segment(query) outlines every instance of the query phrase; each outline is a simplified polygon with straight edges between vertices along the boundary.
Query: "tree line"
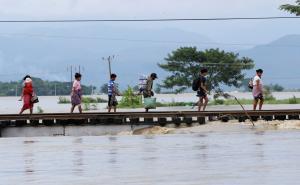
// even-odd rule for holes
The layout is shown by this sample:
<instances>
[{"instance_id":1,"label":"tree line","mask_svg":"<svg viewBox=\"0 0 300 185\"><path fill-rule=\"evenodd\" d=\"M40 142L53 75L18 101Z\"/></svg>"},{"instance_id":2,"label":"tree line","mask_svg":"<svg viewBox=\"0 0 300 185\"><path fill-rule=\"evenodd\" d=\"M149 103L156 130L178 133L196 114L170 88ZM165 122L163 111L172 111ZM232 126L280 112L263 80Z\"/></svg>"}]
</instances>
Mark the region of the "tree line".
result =
<instances>
[{"instance_id":1,"label":"tree line","mask_svg":"<svg viewBox=\"0 0 300 185\"><path fill-rule=\"evenodd\" d=\"M34 77L32 78L35 91L39 96L43 96L64 95L69 95L71 91L71 82L67 82L51 81L43 80L39 78ZM11 82L0 82L0 96L20 96L22 91L23 83L22 81L13 81ZM83 93L87 95L90 94L96 90L96 86L90 86L82 85L83 91Z\"/></svg>"}]
</instances>

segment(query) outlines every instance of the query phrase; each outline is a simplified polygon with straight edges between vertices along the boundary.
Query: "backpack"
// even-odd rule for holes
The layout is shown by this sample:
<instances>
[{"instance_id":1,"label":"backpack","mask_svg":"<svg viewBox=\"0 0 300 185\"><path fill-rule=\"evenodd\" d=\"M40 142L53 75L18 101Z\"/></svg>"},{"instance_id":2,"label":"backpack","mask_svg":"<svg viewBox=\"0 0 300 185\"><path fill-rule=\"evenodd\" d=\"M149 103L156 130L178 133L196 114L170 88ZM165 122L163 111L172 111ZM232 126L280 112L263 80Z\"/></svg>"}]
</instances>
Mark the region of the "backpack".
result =
<instances>
[{"instance_id":1,"label":"backpack","mask_svg":"<svg viewBox=\"0 0 300 185\"><path fill-rule=\"evenodd\" d=\"M198 91L200 87L200 78L196 78L198 79L194 79L192 85L193 92L194 91Z\"/></svg>"},{"instance_id":2,"label":"backpack","mask_svg":"<svg viewBox=\"0 0 300 185\"><path fill-rule=\"evenodd\" d=\"M251 89L253 89L253 79L251 78L248 84L248 88Z\"/></svg>"}]
</instances>

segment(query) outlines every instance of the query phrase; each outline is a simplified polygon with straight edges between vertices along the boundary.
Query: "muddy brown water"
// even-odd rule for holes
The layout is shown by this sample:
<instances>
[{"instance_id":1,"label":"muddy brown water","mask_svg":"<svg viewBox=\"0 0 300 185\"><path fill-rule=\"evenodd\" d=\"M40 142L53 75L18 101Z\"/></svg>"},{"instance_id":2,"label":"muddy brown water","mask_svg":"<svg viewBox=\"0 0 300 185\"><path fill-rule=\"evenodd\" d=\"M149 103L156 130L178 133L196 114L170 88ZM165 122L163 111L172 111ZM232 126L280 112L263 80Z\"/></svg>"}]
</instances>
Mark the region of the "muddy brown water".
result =
<instances>
[{"instance_id":1,"label":"muddy brown water","mask_svg":"<svg viewBox=\"0 0 300 185\"><path fill-rule=\"evenodd\" d=\"M287 184L299 184L300 178L300 131L295 129L271 129L263 127L252 128L248 126L232 125L223 128L216 125L176 130L172 130L173 134L157 135L151 131L151 135L129 135L90 137L48 137L26 138L0 138L0 185L53 185L91 185L102 184L119 185L123 184L146 185L237 185L249 185L258 184L262 185Z\"/></svg>"}]
</instances>

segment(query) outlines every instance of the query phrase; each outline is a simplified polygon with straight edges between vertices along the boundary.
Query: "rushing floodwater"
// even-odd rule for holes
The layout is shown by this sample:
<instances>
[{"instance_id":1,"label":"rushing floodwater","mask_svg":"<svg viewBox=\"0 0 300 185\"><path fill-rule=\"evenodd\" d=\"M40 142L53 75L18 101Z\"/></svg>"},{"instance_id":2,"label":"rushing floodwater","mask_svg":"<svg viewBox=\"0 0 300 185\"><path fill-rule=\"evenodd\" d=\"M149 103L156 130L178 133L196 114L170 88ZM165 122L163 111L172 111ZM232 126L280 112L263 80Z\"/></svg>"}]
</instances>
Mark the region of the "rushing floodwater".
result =
<instances>
[{"instance_id":1,"label":"rushing floodwater","mask_svg":"<svg viewBox=\"0 0 300 185\"><path fill-rule=\"evenodd\" d=\"M268 185L299 184L300 178L300 131L294 130L270 130L266 131L250 129L244 129L237 131L227 131L205 132L190 134L180 134L157 136L120 136L86 137L19 138L0 138L0 185L22 185L26 184L35 185L94 185L102 184L117 185L121 184L154 185L158 184L165 185L240 185L249 184Z\"/></svg>"}]
</instances>

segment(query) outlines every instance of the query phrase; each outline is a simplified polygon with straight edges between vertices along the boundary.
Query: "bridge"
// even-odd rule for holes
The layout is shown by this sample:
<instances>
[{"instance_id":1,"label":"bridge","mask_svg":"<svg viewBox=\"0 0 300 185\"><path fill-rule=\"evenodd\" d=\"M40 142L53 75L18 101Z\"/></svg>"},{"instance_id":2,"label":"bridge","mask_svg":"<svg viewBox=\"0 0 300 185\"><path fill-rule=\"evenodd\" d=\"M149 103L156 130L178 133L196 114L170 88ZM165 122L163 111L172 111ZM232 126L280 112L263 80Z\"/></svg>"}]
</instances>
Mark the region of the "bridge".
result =
<instances>
[{"instance_id":1,"label":"bridge","mask_svg":"<svg viewBox=\"0 0 300 185\"><path fill-rule=\"evenodd\" d=\"M181 124L191 125L195 123L201 124L205 124L207 120L220 120L224 122L234 119L244 122L248 119L252 121L256 121L259 119L270 121L275 120L300 120L300 109L287 109L283 110L246 111L207 111L203 112L189 111L178 111L156 112L129 112L107 113L102 112L75 114L65 113L33 114L32 115L26 114L22 115L14 114L4 114L0 115L0 133L2 137L33 136L54 136L58 135L67 136L94 135L114 134L115 132L122 131L123 127L125 132L137 128L142 128L152 126L164 126L168 124L174 124L178 126ZM71 129L73 132L65 132Z\"/></svg>"}]
</instances>

